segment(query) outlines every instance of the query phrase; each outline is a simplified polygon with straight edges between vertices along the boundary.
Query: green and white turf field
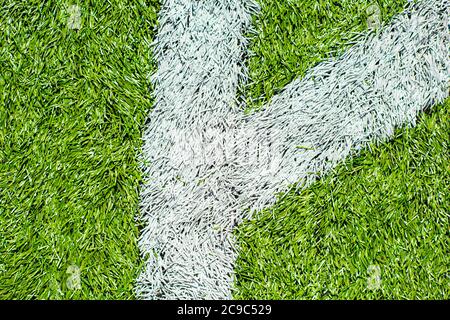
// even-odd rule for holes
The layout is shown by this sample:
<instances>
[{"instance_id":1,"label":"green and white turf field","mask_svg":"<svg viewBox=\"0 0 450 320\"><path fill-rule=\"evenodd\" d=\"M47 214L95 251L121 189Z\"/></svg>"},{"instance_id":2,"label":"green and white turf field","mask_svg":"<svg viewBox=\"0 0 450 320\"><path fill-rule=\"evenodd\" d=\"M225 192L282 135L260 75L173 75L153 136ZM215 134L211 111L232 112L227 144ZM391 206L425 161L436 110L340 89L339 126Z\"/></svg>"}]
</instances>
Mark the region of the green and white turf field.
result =
<instances>
[{"instance_id":1,"label":"green and white turf field","mask_svg":"<svg viewBox=\"0 0 450 320\"><path fill-rule=\"evenodd\" d=\"M253 221L249 221L240 226L237 232L241 249L237 264L237 292L234 298L255 299L425 299L450 297L450 195L449 137L450 131L450 100L446 104L435 107L432 111L422 114L416 128L397 130L392 141L378 146L374 145L359 156L345 162L324 178L297 195L293 192L281 196L275 206L256 215ZM267 100L295 78L304 74L306 70L332 53L341 52L351 40L355 33L362 32L367 28L367 1L279 1L262 0L262 14L256 19L257 33L250 48L255 55L249 59L251 81L247 93L256 105ZM384 23L401 11L406 1L384 1L377 1Z\"/></svg>"},{"instance_id":2,"label":"green and white turf field","mask_svg":"<svg viewBox=\"0 0 450 320\"><path fill-rule=\"evenodd\" d=\"M157 20L158 2L125 1L74 3L81 7L82 28L78 31L67 29L67 1L3 1L0 8L0 298L134 298L134 284L142 263L136 243L139 228L135 223L138 212L138 189L141 178L137 157L145 118L152 106L149 75L155 70L149 46ZM448 298L450 292L448 166L449 103L422 115L417 128L397 130L394 141L373 147L356 158L350 159L320 181L298 194L288 194L273 207L256 215L254 221L246 222L236 231L242 248L237 265L236 298ZM251 107L256 107L316 63L347 48L355 35L367 28L367 1L261 1L262 13L254 22L259 34L252 39L250 49L254 54L249 60L251 82L247 89ZM405 1L378 1L384 22L401 10ZM79 269L80 289L70 284Z\"/></svg>"}]
</instances>

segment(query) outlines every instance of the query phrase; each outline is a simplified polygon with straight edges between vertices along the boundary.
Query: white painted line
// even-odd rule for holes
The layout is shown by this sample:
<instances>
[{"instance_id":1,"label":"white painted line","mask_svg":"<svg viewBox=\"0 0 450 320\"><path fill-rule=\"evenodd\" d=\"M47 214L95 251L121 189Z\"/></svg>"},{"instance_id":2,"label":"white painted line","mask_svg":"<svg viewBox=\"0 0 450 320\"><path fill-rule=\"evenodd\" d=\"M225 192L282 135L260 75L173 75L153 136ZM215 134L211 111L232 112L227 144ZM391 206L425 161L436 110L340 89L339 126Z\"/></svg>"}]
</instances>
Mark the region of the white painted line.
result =
<instances>
[{"instance_id":1,"label":"white painted line","mask_svg":"<svg viewBox=\"0 0 450 320\"><path fill-rule=\"evenodd\" d=\"M146 226L142 233L139 244L142 254L149 254L145 269L138 278L137 291L139 297L149 299L207 299L230 298L230 291L235 253L230 232L235 224L239 210L233 206L237 196L231 192L234 186L231 177L237 171L232 162L224 161L219 147L230 139L241 118L242 110L236 101L238 85L246 79L243 57L247 43L242 34L251 27L251 15L257 8L252 1L232 0L204 0L200 1L166 0L159 14L160 29L155 41L155 52L158 68L153 80L155 87L155 109L149 116L150 122L144 135L144 160L151 162L144 171L149 183L141 189L141 210Z\"/></svg>"},{"instance_id":2,"label":"white painted line","mask_svg":"<svg viewBox=\"0 0 450 320\"><path fill-rule=\"evenodd\" d=\"M370 32L337 60L324 61L308 72L304 78L293 81L261 111L247 117L244 127L250 128L255 140L254 144L263 146L268 141L272 142L271 158L267 157L268 161L252 162L243 177L245 187L240 191L246 198L242 199L244 206L257 211L275 202L275 194L299 182L308 184L334 167L348 156L356 153L370 143L384 141L392 136L395 128L406 125L414 126L419 112L438 103L443 102L449 93L450 66L449 14L449 0L425 0L411 6L378 33ZM236 161L243 164L245 156Z\"/></svg>"}]
</instances>

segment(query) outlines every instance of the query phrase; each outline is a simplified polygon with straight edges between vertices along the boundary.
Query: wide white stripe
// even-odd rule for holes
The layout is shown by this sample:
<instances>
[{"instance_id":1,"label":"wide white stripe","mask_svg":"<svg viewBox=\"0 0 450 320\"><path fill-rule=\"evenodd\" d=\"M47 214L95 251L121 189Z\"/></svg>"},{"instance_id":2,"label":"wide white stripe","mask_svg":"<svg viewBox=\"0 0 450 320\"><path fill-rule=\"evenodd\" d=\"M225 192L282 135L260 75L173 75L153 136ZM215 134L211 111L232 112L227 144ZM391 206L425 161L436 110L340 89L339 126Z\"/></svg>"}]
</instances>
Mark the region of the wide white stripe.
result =
<instances>
[{"instance_id":1,"label":"wide white stripe","mask_svg":"<svg viewBox=\"0 0 450 320\"><path fill-rule=\"evenodd\" d=\"M276 192L286 190L299 181L305 186L350 154L364 147L371 141L380 141L391 136L396 125L414 124L417 112L444 99L448 94L449 67L448 0L426 0L414 5L378 34L371 33L337 60L323 62L309 72L305 79L294 81L262 111L248 116L242 114L235 98L240 83L246 79L242 59L246 44L242 32L250 27L250 14L257 9L252 1L210 0L199 1L167 0L160 13L160 27L155 48L158 70L154 78L156 103L144 136L144 157L149 163L144 170L148 182L142 188L141 210L145 224L139 244L147 260L144 270L138 280L137 291L140 298L230 298L235 254L231 230L244 216L244 209L258 210L274 202Z\"/></svg>"},{"instance_id":2,"label":"wide white stripe","mask_svg":"<svg viewBox=\"0 0 450 320\"><path fill-rule=\"evenodd\" d=\"M155 53L158 69L153 79L155 86L155 108L149 117L149 123L144 135L144 155L149 164L144 171L147 181L141 192L141 210L145 224L139 243L142 253L148 257L145 269L138 279L137 291L140 298L187 299L210 299L229 298L235 254L230 233L237 220L236 195L233 191L233 181L237 171L232 162L223 159L221 145L230 140L243 112L236 102L237 88L246 78L243 62L247 41L242 34L251 26L251 15L257 8L253 1L209 0L196 1L178 0L165 0L159 15L160 28L155 41Z\"/></svg>"},{"instance_id":3,"label":"wide white stripe","mask_svg":"<svg viewBox=\"0 0 450 320\"><path fill-rule=\"evenodd\" d=\"M293 81L262 110L247 117L243 126L252 136L241 140L253 140L252 144L269 153L256 161L247 162L247 169L242 176L244 188L239 190L243 197L241 201L247 207L258 210L273 203L278 192L287 190L290 186L303 187L327 172L342 160L373 142L383 141L392 136L395 128L404 125L414 126L418 112L444 100L449 95L450 64L449 55L449 0L425 0L409 7L380 32L370 32L338 59L323 62L308 72L304 78ZM245 164L247 155L242 151L236 163Z\"/></svg>"}]
</instances>

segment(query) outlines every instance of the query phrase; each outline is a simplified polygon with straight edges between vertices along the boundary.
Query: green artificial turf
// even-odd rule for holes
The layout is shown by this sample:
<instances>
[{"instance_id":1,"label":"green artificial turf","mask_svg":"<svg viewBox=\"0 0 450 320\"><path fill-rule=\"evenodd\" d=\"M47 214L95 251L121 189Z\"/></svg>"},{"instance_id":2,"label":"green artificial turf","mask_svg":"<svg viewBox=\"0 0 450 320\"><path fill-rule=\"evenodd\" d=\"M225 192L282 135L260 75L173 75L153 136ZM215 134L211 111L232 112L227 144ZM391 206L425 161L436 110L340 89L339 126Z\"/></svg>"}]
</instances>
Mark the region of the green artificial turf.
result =
<instances>
[{"instance_id":1,"label":"green artificial turf","mask_svg":"<svg viewBox=\"0 0 450 320\"><path fill-rule=\"evenodd\" d=\"M450 201L449 197L450 175L448 142L450 130L450 101L443 105L435 107L432 113L422 114L417 128L398 129L392 141L372 146L353 159L349 159L322 179L299 193L289 192L280 196L276 205L256 214L254 220L244 222L236 232L241 250L236 267L236 290L234 297L238 299L327 299L450 298L450 240L449 223ZM294 78L303 75L308 68L332 54L339 54L354 35L367 27L366 1L310 1L302 0L281 2L261 0L262 13L255 21L259 33L254 36L251 47L254 54L249 61L251 81L247 89L254 107L266 101ZM378 1L385 22L403 8L404 1L384 1Z\"/></svg>"},{"instance_id":2,"label":"green artificial turf","mask_svg":"<svg viewBox=\"0 0 450 320\"><path fill-rule=\"evenodd\" d=\"M450 202L449 190L450 180L449 134L450 130L450 101L436 108L432 114L422 114L417 128L397 130L393 141L375 146L341 165L333 172L298 194L291 192L284 195L274 207L258 213L254 220L243 223L237 232L241 248L236 268L238 293L234 297L248 299L395 299L450 299L450 226L449 222ZM377 286L368 283L374 280L374 269L379 269L380 279Z\"/></svg>"},{"instance_id":3,"label":"green artificial turf","mask_svg":"<svg viewBox=\"0 0 450 320\"><path fill-rule=\"evenodd\" d=\"M252 108L260 107L265 103L275 94L279 92L294 79L305 75L306 71L324 59L335 57L348 48L356 37L368 29L368 13L370 5L376 4L381 12L380 22L387 22L397 13L403 10L407 0L380 0L376 1L358 0L353 1L343 0L290 0L284 1L262 0L255 0L260 4L261 12L253 19L256 32L248 35L251 39L250 52L248 59L249 76L251 80L245 90L248 105Z\"/></svg>"},{"instance_id":4,"label":"green artificial turf","mask_svg":"<svg viewBox=\"0 0 450 320\"><path fill-rule=\"evenodd\" d=\"M151 106L149 74L155 69L149 49L159 1L45 1L5 0L0 3L0 299L20 298L133 299L133 288L141 263L136 242L138 231L135 221L138 205L138 188L141 177L136 156L141 145L141 128ZM244 223L237 232L242 249L237 266L237 298L328 298L449 297L449 251L448 198L449 176L448 157L449 107L447 103L432 114L424 114L418 128L398 131L394 142L377 146L340 166L331 174L299 194L289 193L273 207L257 214L255 221ZM345 49L357 33L365 30L367 1L295 0L284 1L258 0L262 5L262 13L254 19L259 33L253 36L251 48L253 55L248 59L251 81L245 90L251 107L260 106L292 80L320 61ZM402 8L405 1L379 0L382 17L385 22ZM81 6L81 30L68 29L68 7L71 3ZM382 281L372 281L378 289L368 290L367 283L379 269ZM74 288L74 271L80 270L80 289Z\"/></svg>"},{"instance_id":5,"label":"green artificial turf","mask_svg":"<svg viewBox=\"0 0 450 320\"><path fill-rule=\"evenodd\" d=\"M157 0L137 1L27 1L5 0L0 2L0 299L35 298L132 298L135 279L140 265L136 242L138 231L135 221L138 205L138 187L141 177L136 156L141 143L141 129L151 104L149 75L154 67L149 47L155 25L158 6ZM82 27L78 30L68 28L69 6L77 3L81 8ZM81 288L77 290L76 270L80 271Z\"/></svg>"}]
</instances>

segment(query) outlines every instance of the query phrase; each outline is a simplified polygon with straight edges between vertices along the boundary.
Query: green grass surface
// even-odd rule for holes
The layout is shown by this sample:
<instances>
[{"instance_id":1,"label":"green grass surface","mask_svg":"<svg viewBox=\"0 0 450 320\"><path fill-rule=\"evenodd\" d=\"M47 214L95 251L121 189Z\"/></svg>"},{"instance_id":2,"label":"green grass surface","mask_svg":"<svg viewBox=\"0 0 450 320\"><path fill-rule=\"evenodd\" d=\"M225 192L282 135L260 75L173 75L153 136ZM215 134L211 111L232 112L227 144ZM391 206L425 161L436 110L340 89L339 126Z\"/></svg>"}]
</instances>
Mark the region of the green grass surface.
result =
<instances>
[{"instance_id":1,"label":"green grass surface","mask_svg":"<svg viewBox=\"0 0 450 320\"><path fill-rule=\"evenodd\" d=\"M149 93L149 74L153 69L149 48L158 7L157 1L35 1L19 1L8 0L0 2L0 298L132 298L135 279L140 264L136 240L138 232L135 222L138 200L138 185L141 177L136 158L137 151L140 146L141 128L151 104ZM67 5L77 3L81 6L82 27L79 31L67 29ZM67 269L73 265L80 268L81 290L70 290L66 283L72 278Z\"/></svg>"},{"instance_id":2,"label":"green grass surface","mask_svg":"<svg viewBox=\"0 0 450 320\"><path fill-rule=\"evenodd\" d=\"M449 150L448 145L450 129L450 102L444 105L436 107L434 113L422 115L417 128L397 130L393 140L364 151L357 157L348 160L322 179L298 194L291 192L282 196L275 206L256 214L255 219L242 224L236 232L241 249L236 268L237 273L235 299L287 299L450 298L450 242L449 223L450 201L448 191L450 184ZM259 33L253 40L251 48L255 55L249 59L250 74L253 81L247 89L254 107L266 101L294 78L303 75L307 69L328 56L329 51L337 55L355 35L366 28L366 1L309 1L303 0L280 2L261 0L263 12L255 22ZM404 1L378 1L384 22L402 9Z\"/></svg>"},{"instance_id":3,"label":"green grass surface","mask_svg":"<svg viewBox=\"0 0 450 320\"><path fill-rule=\"evenodd\" d=\"M248 103L253 108L261 106L293 80L298 77L304 76L306 71L321 61L338 55L351 45L352 40L366 30L368 17L367 10L369 5L376 3L380 9L382 22L388 22L394 15L403 10L406 0L380 0L376 1L358 0L353 1L343 0L290 0L284 1L262 0L256 0L261 6L261 13L254 18L254 24L257 34L248 34L251 39L250 52L248 63L250 81L245 91Z\"/></svg>"},{"instance_id":4,"label":"green grass surface","mask_svg":"<svg viewBox=\"0 0 450 320\"><path fill-rule=\"evenodd\" d=\"M136 157L139 148L142 125L151 106L149 74L155 69L149 49L159 1L19 1L7 0L0 3L0 299L17 298L133 298L133 287L140 265L136 242L138 231L135 221L141 176ZM254 221L244 223L237 231L242 250L237 266L237 298L336 298L449 297L449 172L448 159L449 103L430 114L424 114L417 128L397 131L395 140L372 149L338 167L335 171L300 194L290 193L273 207L258 214ZM259 33L253 37L251 49L254 53L249 59L251 81L245 92L252 107L260 106L292 80L320 61L345 49L356 34L366 29L366 1L324 0L260 1L263 13L254 20ZM78 31L67 29L67 8L68 4L79 4L82 10L82 28ZM405 1L379 0L382 17L385 22L402 9ZM378 290L367 290L368 269L371 265L381 270L381 284ZM71 266L80 267L81 290L70 290Z\"/></svg>"},{"instance_id":5,"label":"green grass surface","mask_svg":"<svg viewBox=\"0 0 450 320\"><path fill-rule=\"evenodd\" d=\"M272 208L259 213L255 220L241 225L238 232L241 248L236 270L238 277L236 298L279 299L359 299L450 298L450 238L449 227L450 197L448 192L450 185L450 161L448 144L450 129L450 103L437 107L432 114L423 114L417 128L397 130L393 141L375 146L341 165L332 173L298 194L288 193ZM381 280L378 290L367 286L373 275L370 270L375 267L380 269Z\"/></svg>"}]
</instances>

